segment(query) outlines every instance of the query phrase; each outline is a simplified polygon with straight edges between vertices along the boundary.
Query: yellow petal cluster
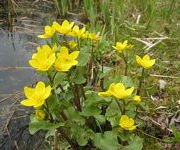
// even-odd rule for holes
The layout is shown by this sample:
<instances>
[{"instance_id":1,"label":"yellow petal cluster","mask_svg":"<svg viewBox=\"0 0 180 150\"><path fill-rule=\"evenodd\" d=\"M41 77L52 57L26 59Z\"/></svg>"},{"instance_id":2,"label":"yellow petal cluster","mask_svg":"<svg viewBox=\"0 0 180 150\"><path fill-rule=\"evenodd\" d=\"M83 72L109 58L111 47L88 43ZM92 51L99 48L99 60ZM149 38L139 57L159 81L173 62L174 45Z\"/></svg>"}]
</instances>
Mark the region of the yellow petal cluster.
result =
<instances>
[{"instance_id":1,"label":"yellow petal cluster","mask_svg":"<svg viewBox=\"0 0 180 150\"><path fill-rule=\"evenodd\" d=\"M135 122L132 118L130 118L126 115L122 115L119 122L119 125L122 129L132 131L130 130L135 130L136 129L136 125L135 124L134 126Z\"/></svg>"},{"instance_id":2,"label":"yellow petal cluster","mask_svg":"<svg viewBox=\"0 0 180 150\"><path fill-rule=\"evenodd\" d=\"M45 98L46 99L50 96L51 92L51 87L50 85L46 87L45 88L45 84L44 83L40 81L41 82L38 82L35 88L33 88L25 87L24 90L25 96L28 98L22 101L21 102L22 105L29 106L38 107L42 106L45 102Z\"/></svg>"},{"instance_id":3,"label":"yellow petal cluster","mask_svg":"<svg viewBox=\"0 0 180 150\"><path fill-rule=\"evenodd\" d=\"M141 101L141 97L137 95L135 96L134 96L132 100L135 104L139 104Z\"/></svg>"},{"instance_id":4,"label":"yellow petal cluster","mask_svg":"<svg viewBox=\"0 0 180 150\"><path fill-rule=\"evenodd\" d=\"M118 53L122 53L124 51L122 50L130 49L134 46L130 44L128 46L128 40L123 41L125 42L118 42L117 41L116 46L111 46L116 50L117 50Z\"/></svg>"},{"instance_id":5,"label":"yellow petal cluster","mask_svg":"<svg viewBox=\"0 0 180 150\"><path fill-rule=\"evenodd\" d=\"M49 26L45 26L45 33L42 35L38 35L39 38L50 38L54 35L55 31L54 27L52 26L53 27Z\"/></svg>"},{"instance_id":6,"label":"yellow petal cluster","mask_svg":"<svg viewBox=\"0 0 180 150\"><path fill-rule=\"evenodd\" d=\"M46 115L44 111L42 110L35 110L36 120L44 120L46 117Z\"/></svg>"},{"instance_id":7,"label":"yellow petal cluster","mask_svg":"<svg viewBox=\"0 0 180 150\"><path fill-rule=\"evenodd\" d=\"M136 60L138 64L146 69L151 68L155 63L155 59L150 60L150 56L148 55L146 55L142 58L137 55L136 58Z\"/></svg>"},{"instance_id":8,"label":"yellow petal cluster","mask_svg":"<svg viewBox=\"0 0 180 150\"><path fill-rule=\"evenodd\" d=\"M56 57L55 55L55 51L57 48L57 47L55 44L52 49L47 45L43 45L42 47L38 47L37 49L37 53L36 53L32 55L32 59L30 61L29 59L29 64L33 67L40 71L46 71L52 66L55 61Z\"/></svg>"},{"instance_id":9,"label":"yellow petal cluster","mask_svg":"<svg viewBox=\"0 0 180 150\"><path fill-rule=\"evenodd\" d=\"M80 29L79 26L75 25L74 26L74 22L69 22L68 20L64 20L62 23L62 24L57 23L59 22L54 21L52 25L53 26L45 26L45 33L42 35L37 36L40 38L51 38L54 34L56 31L61 34L75 37L82 38L88 38L93 40L97 40L100 39L100 36L96 34L92 33L88 33L90 32L85 30L87 29L84 27Z\"/></svg>"},{"instance_id":10,"label":"yellow petal cluster","mask_svg":"<svg viewBox=\"0 0 180 150\"><path fill-rule=\"evenodd\" d=\"M78 63L79 62L75 59L79 56L79 51L75 51L69 54L69 52L68 48L63 46L64 47L61 47L60 51L57 55L57 58L55 62L54 66L57 71L61 71L65 72L70 70L69 69L73 66L77 65Z\"/></svg>"},{"instance_id":11,"label":"yellow petal cluster","mask_svg":"<svg viewBox=\"0 0 180 150\"><path fill-rule=\"evenodd\" d=\"M100 39L100 36L96 34L92 33L89 33L89 34L88 38L92 40L96 40Z\"/></svg>"},{"instance_id":12,"label":"yellow petal cluster","mask_svg":"<svg viewBox=\"0 0 180 150\"><path fill-rule=\"evenodd\" d=\"M81 29L80 30L79 26L75 25L72 30L69 34L71 36L75 37L82 38L86 30L86 28L84 27Z\"/></svg>"},{"instance_id":13,"label":"yellow petal cluster","mask_svg":"<svg viewBox=\"0 0 180 150\"><path fill-rule=\"evenodd\" d=\"M73 40L68 42L68 46L71 48L73 48L77 47L77 42L76 44Z\"/></svg>"},{"instance_id":14,"label":"yellow petal cluster","mask_svg":"<svg viewBox=\"0 0 180 150\"><path fill-rule=\"evenodd\" d=\"M55 30L61 34L67 35L71 30L74 24L74 22L70 22L66 20L64 20L61 26L59 23L55 22L53 22L53 26Z\"/></svg>"},{"instance_id":15,"label":"yellow petal cluster","mask_svg":"<svg viewBox=\"0 0 180 150\"><path fill-rule=\"evenodd\" d=\"M125 90L125 86L121 83L116 83L118 84L112 83L109 87L109 89L105 92L99 92L98 95L101 96L107 97L111 96L115 96L113 97L120 99L124 99L129 98L134 90L134 87L133 87L126 89Z\"/></svg>"}]
</instances>

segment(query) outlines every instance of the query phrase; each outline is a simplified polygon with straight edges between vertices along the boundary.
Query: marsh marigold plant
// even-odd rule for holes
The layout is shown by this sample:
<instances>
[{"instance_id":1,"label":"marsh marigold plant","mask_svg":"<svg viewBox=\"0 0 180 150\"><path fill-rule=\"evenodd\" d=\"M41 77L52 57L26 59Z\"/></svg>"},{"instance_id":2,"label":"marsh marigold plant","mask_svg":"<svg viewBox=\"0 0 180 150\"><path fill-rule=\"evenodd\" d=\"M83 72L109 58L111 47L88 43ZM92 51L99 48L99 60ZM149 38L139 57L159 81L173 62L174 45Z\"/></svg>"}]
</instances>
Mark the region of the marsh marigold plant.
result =
<instances>
[{"instance_id":1,"label":"marsh marigold plant","mask_svg":"<svg viewBox=\"0 0 180 150\"><path fill-rule=\"evenodd\" d=\"M45 112L42 110L35 110L36 119L39 120L44 120L46 116Z\"/></svg>"},{"instance_id":2,"label":"marsh marigold plant","mask_svg":"<svg viewBox=\"0 0 180 150\"><path fill-rule=\"evenodd\" d=\"M130 44L129 45L127 40L126 40L123 42L118 42L117 41L116 46L112 46L118 53L122 53L124 51L122 50L130 49L134 46Z\"/></svg>"},{"instance_id":3,"label":"marsh marigold plant","mask_svg":"<svg viewBox=\"0 0 180 150\"><path fill-rule=\"evenodd\" d=\"M155 63L155 59L150 59L150 56L148 55L146 55L142 58L137 55L136 58L137 63L141 66L146 69L151 68Z\"/></svg>"},{"instance_id":4,"label":"marsh marigold plant","mask_svg":"<svg viewBox=\"0 0 180 150\"><path fill-rule=\"evenodd\" d=\"M143 68L150 68L155 64L155 59L151 60L148 55L142 58L136 56L137 63L142 66L142 74L140 78L136 77L131 78L129 75L136 70L129 71L133 62L130 58L135 58L130 54L124 53L124 51L133 47L126 39L124 42L117 42L116 46L112 46L124 60L119 66L120 70L115 71L113 64L107 64L112 61L111 57L106 60L105 58L110 51L104 51L111 42L105 37L100 38L104 34L99 32L97 34L87 30L89 27L75 25L75 23L65 20L60 23L54 21L51 26L45 26L44 34L37 37L44 38L47 44L40 46L29 61L30 65L37 70L38 73L46 77L46 83L39 81L34 88L24 87L24 91L26 99L20 102L23 106L34 107L34 111L30 118L29 130L32 135L37 131L42 129L48 131L46 138L50 144L48 147L53 150L64 149L68 147L73 150L84 149L100 149L105 150L132 149L132 147L139 147L139 150L143 147L143 141L139 132L129 132L136 129L138 125L140 131L143 123L139 124L140 113L146 109L145 102L141 103L141 90L144 82L143 77L145 76ZM125 73L122 76L121 72ZM125 67L120 67L125 65Z\"/></svg>"},{"instance_id":5,"label":"marsh marigold plant","mask_svg":"<svg viewBox=\"0 0 180 150\"><path fill-rule=\"evenodd\" d=\"M122 129L132 131L130 130L135 130L136 128L135 121L131 118L130 118L126 115L122 115L120 119L119 124Z\"/></svg>"},{"instance_id":6,"label":"marsh marigold plant","mask_svg":"<svg viewBox=\"0 0 180 150\"><path fill-rule=\"evenodd\" d=\"M29 59L29 64L33 67L40 71L45 71L49 70L49 69L54 63L56 58L55 53L55 49L56 51L57 47L55 44L51 50L51 47L48 45L43 45L42 47L38 47L37 49L37 53L36 53L32 55L32 59L30 61Z\"/></svg>"},{"instance_id":7,"label":"marsh marigold plant","mask_svg":"<svg viewBox=\"0 0 180 150\"><path fill-rule=\"evenodd\" d=\"M45 26L45 33L42 35L38 35L39 38L50 38L54 35L55 31L55 28L52 26Z\"/></svg>"},{"instance_id":8,"label":"marsh marigold plant","mask_svg":"<svg viewBox=\"0 0 180 150\"><path fill-rule=\"evenodd\" d=\"M65 35L66 35L71 31L74 24L74 22L70 22L66 20L64 20L61 26L58 22L53 22L53 25L52 25L55 30L59 33Z\"/></svg>"},{"instance_id":9,"label":"marsh marigold plant","mask_svg":"<svg viewBox=\"0 0 180 150\"><path fill-rule=\"evenodd\" d=\"M134 96L132 100L135 104L139 104L141 101L141 96L135 95L137 96Z\"/></svg>"},{"instance_id":10,"label":"marsh marigold plant","mask_svg":"<svg viewBox=\"0 0 180 150\"><path fill-rule=\"evenodd\" d=\"M109 89L105 92L99 92L98 95L101 96L106 96L104 97L109 96L114 96L116 98L120 99L124 99L129 98L134 90L134 87L133 87L126 89L124 85L121 83L116 83L118 84L112 83L109 87Z\"/></svg>"},{"instance_id":11,"label":"marsh marigold plant","mask_svg":"<svg viewBox=\"0 0 180 150\"><path fill-rule=\"evenodd\" d=\"M54 66L57 71L61 71L64 72L69 71L69 69L73 66L77 65L78 63L78 61L76 60L79 55L79 51L73 51L73 52L69 54L69 50L68 48L63 46L63 48L62 46L59 53L57 53L57 58L55 62Z\"/></svg>"},{"instance_id":12,"label":"marsh marigold plant","mask_svg":"<svg viewBox=\"0 0 180 150\"><path fill-rule=\"evenodd\" d=\"M46 87L45 88L45 84L44 83L40 81L41 82L38 82L35 88L33 88L25 87L24 90L25 96L28 98L22 101L21 102L22 105L29 106L38 107L42 106L45 102L46 99L50 96L51 92L51 87L50 85Z\"/></svg>"}]
</instances>

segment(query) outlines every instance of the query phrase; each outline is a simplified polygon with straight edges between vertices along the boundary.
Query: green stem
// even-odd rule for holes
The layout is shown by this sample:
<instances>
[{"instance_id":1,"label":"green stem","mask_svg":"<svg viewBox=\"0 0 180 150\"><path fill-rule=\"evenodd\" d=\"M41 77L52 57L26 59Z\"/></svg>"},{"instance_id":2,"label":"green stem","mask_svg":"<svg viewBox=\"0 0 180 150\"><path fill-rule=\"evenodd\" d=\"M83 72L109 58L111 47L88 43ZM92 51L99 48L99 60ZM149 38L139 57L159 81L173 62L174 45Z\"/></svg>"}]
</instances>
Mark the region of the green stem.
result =
<instances>
[{"instance_id":1,"label":"green stem","mask_svg":"<svg viewBox=\"0 0 180 150\"><path fill-rule=\"evenodd\" d=\"M137 91L137 95L139 95L141 91L142 87L142 84L144 76L144 68L142 68L142 72L141 77L139 83L138 90Z\"/></svg>"},{"instance_id":2,"label":"green stem","mask_svg":"<svg viewBox=\"0 0 180 150\"><path fill-rule=\"evenodd\" d=\"M77 145L73 140L69 138L69 137L64 130L60 127L59 129L58 127L58 132L62 133L61 134L71 146L72 150L78 150Z\"/></svg>"},{"instance_id":3,"label":"green stem","mask_svg":"<svg viewBox=\"0 0 180 150\"><path fill-rule=\"evenodd\" d=\"M124 116L125 112L125 108L126 104L124 99L122 100L123 104L123 111L122 113Z\"/></svg>"},{"instance_id":4,"label":"green stem","mask_svg":"<svg viewBox=\"0 0 180 150\"><path fill-rule=\"evenodd\" d=\"M83 85L80 85L81 90L83 98L84 98L85 101L86 99L85 93Z\"/></svg>"},{"instance_id":5,"label":"green stem","mask_svg":"<svg viewBox=\"0 0 180 150\"><path fill-rule=\"evenodd\" d=\"M55 130L54 137L53 150L58 150L58 132L59 131Z\"/></svg>"},{"instance_id":6,"label":"green stem","mask_svg":"<svg viewBox=\"0 0 180 150\"><path fill-rule=\"evenodd\" d=\"M48 104L46 100L45 103L44 107L49 115L51 123L52 122L54 122L53 118L49 110Z\"/></svg>"},{"instance_id":7,"label":"green stem","mask_svg":"<svg viewBox=\"0 0 180 150\"><path fill-rule=\"evenodd\" d=\"M74 85L72 84L69 74L68 76L69 84L74 96L74 103L78 111L82 111L81 107L80 102L79 90L76 84Z\"/></svg>"},{"instance_id":8,"label":"green stem","mask_svg":"<svg viewBox=\"0 0 180 150\"><path fill-rule=\"evenodd\" d=\"M103 77L100 81L100 85L102 90L104 90L104 79ZM101 69L102 73L104 72L103 60L101 62L102 71Z\"/></svg>"},{"instance_id":9,"label":"green stem","mask_svg":"<svg viewBox=\"0 0 180 150\"><path fill-rule=\"evenodd\" d=\"M80 50L80 41L78 37L77 39L77 44L79 45L77 45L79 52Z\"/></svg>"},{"instance_id":10,"label":"green stem","mask_svg":"<svg viewBox=\"0 0 180 150\"><path fill-rule=\"evenodd\" d=\"M74 92L76 99L75 97L76 106L79 112L80 111L81 113L82 110L80 101L80 97L79 88L77 84L75 84L74 87Z\"/></svg>"},{"instance_id":11,"label":"green stem","mask_svg":"<svg viewBox=\"0 0 180 150\"><path fill-rule=\"evenodd\" d=\"M125 65L125 70L124 75L127 76L128 68L128 59L127 61L128 57L127 59L124 54L123 52L122 57L123 58Z\"/></svg>"},{"instance_id":12,"label":"green stem","mask_svg":"<svg viewBox=\"0 0 180 150\"><path fill-rule=\"evenodd\" d=\"M118 100L116 98L115 100L121 113L122 114L123 114L123 110Z\"/></svg>"},{"instance_id":13,"label":"green stem","mask_svg":"<svg viewBox=\"0 0 180 150\"><path fill-rule=\"evenodd\" d=\"M98 120L95 119L96 123L99 128L101 133L103 133L101 126L98 121Z\"/></svg>"}]
</instances>

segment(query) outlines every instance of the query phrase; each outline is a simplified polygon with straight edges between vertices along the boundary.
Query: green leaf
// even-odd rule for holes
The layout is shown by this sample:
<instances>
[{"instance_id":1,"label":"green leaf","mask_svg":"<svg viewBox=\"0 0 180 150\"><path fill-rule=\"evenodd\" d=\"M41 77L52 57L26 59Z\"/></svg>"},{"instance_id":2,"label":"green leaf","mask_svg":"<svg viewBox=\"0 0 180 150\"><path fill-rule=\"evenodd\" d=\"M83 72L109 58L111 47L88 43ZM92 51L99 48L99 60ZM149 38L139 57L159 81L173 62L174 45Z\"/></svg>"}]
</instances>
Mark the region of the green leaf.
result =
<instances>
[{"instance_id":1,"label":"green leaf","mask_svg":"<svg viewBox=\"0 0 180 150\"><path fill-rule=\"evenodd\" d=\"M88 142L88 141L94 137L94 132L86 126L83 126L83 127L76 124L73 124L71 127L71 131L72 135L76 140L80 146L85 146Z\"/></svg>"},{"instance_id":2,"label":"green leaf","mask_svg":"<svg viewBox=\"0 0 180 150\"><path fill-rule=\"evenodd\" d=\"M80 113L73 108L75 107L70 106L72 107L70 107L64 111L69 121L70 120L74 122L78 123L82 125L85 124L85 119L79 114Z\"/></svg>"},{"instance_id":3,"label":"green leaf","mask_svg":"<svg viewBox=\"0 0 180 150\"><path fill-rule=\"evenodd\" d=\"M96 115L94 116L97 121L101 124L104 124L106 120L104 115Z\"/></svg>"},{"instance_id":4,"label":"green leaf","mask_svg":"<svg viewBox=\"0 0 180 150\"><path fill-rule=\"evenodd\" d=\"M50 130L55 129L57 128L65 125L66 124L62 122L54 124L55 123L50 123L49 121L45 120L39 120L41 121L37 120L36 121L35 115L31 115L30 120L31 118L31 123L29 125L29 130L31 134L33 134L39 130L41 129L46 130Z\"/></svg>"},{"instance_id":5,"label":"green leaf","mask_svg":"<svg viewBox=\"0 0 180 150\"><path fill-rule=\"evenodd\" d=\"M64 80L67 74L63 72L59 72L55 75L54 82L54 87L57 87L60 83L61 85Z\"/></svg>"},{"instance_id":6,"label":"green leaf","mask_svg":"<svg viewBox=\"0 0 180 150\"><path fill-rule=\"evenodd\" d=\"M81 51L79 56L78 57L77 61L78 61L77 67L78 66L85 66L88 62L91 55L90 54L90 53L85 52Z\"/></svg>"},{"instance_id":7,"label":"green leaf","mask_svg":"<svg viewBox=\"0 0 180 150\"><path fill-rule=\"evenodd\" d=\"M111 102L112 100L112 98L106 97L102 97L98 96L97 92L92 91L88 91L84 94L86 94L86 97L85 106L89 106L101 104L107 104Z\"/></svg>"},{"instance_id":8,"label":"green leaf","mask_svg":"<svg viewBox=\"0 0 180 150\"><path fill-rule=\"evenodd\" d=\"M127 76L121 75L120 76L120 82L122 82L125 86L126 87L130 87L134 86L134 84L132 80L133 79Z\"/></svg>"},{"instance_id":9,"label":"green leaf","mask_svg":"<svg viewBox=\"0 0 180 150\"><path fill-rule=\"evenodd\" d=\"M86 78L84 76L86 69L85 71L85 67L77 67L73 73L72 74L71 79L72 77L72 82L76 83L77 84L82 84L86 82Z\"/></svg>"},{"instance_id":10,"label":"green leaf","mask_svg":"<svg viewBox=\"0 0 180 150\"><path fill-rule=\"evenodd\" d=\"M170 128L172 128L174 136L175 136L173 139L173 141L178 143L179 141L180 143L180 130L179 132L175 125L174 125Z\"/></svg>"},{"instance_id":11,"label":"green leaf","mask_svg":"<svg viewBox=\"0 0 180 150\"><path fill-rule=\"evenodd\" d=\"M120 82L124 84L126 88L134 86L134 84L132 78L128 77L129 76L120 75L116 75L113 77L108 77L108 79L106 80L104 80L104 84L106 89L108 88L111 83L119 83Z\"/></svg>"},{"instance_id":12,"label":"green leaf","mask_svg":"<svg viewBox=\"0 0 180 150\"><path fill-rule=\"evenodd\" d=\"M122 148L122 150L142 150L143 146L143 139L138 136L131 136L130 138L130 142L129 140L128 143L129 145Z\"/></svg>"},{"instance_id":13,"label":"green leaf","mask_svg":"<svg viewBox=\"0 0 180 150\"><path fill-rule=\"evenodd\" d=\"M101 71L99 74L99 78L102 79L103 78L110 73L113 69L112 67L103 66L103 73L102 71L102 67L100 67L100 71Z\"/></svg>"},{"instance_id":14,"label":"green leaf","mask_svg":"<svg viewBox=\"0 0 180 150\"><path fill-rule=\"evenodd\" d=\"M53 95L51 95L47 101L48 107L51 114L55 114L57 116L61 115L59 113L66 109L70 106L70 103L65 99L58 99Z\"/></svg>"},{"instance_id":15,"label":"green leaf","mask_svg":"<svg viewBox=\"0 0 180 150\"><path fill-rule=\"evenodd\" d=\"M103 150L117 150L121 148L121 146L118 142L117 136L116 133L115 133L112 131L107 131L103 133L96 133L94 138L93 141L95 145L96 146L100 149Z\"/></svg>"},{"instance_id":16,"label":"green leaf","mask_svg":"<svg viewBox=\"0 0 180 150\"><path fill-rule=\"evenodd\" d=\"M112 101L112 102L108 107L106 111L106 112L105 116L108 121L110 121L111 124L114 128L114 126L118 126L120 117L121 115L121 113L117 104L115 101Z\"/></svg>"},{"instance_id":17,"label":"green leaf","mask_svg":"<svg viewBox=\"0 0 180 150\"><path fill-rule=\"evenodd\" d=\"M98 115L102 112L101 111L98 107L94 106L85 106L82 111L82 115L85 116L93 116Z\"/></svg>"},{"instance_id":18,"label":"green leaf","mask_svg":"<svg viewBox=\"0 0 180 150\"><path fill-rule=\"evenodd\" d=\"M149 106L144 102L140 102L139 105L140 108L146 111L150 110L149 109Z\"/></svg>"},{"instance_id":19,"label":"green leaf","mask_svg":"<svg viewBox=\"0 0 180 150\"><path fill-rule=\"evenodd\" d=\"M136 105L133 103L131 102L125 107L126 111L126 115L128 115L128 116L133 118L134 116L135 118L136 112Z\"/></svg>"}]
</instances>

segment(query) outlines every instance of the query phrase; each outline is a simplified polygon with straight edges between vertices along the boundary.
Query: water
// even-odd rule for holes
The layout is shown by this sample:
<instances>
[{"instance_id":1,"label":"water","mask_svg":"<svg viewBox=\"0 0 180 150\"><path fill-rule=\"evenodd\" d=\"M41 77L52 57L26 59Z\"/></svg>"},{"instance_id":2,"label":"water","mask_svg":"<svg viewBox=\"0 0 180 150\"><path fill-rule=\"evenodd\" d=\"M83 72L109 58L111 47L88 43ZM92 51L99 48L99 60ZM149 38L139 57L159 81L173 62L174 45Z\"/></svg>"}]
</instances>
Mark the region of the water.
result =
<instances>
[{"instance_id":1,"label":"water","mask_svg":"<svg viewBox=\"0 0 180 150\"><path fill-rule=\"evenodd\" d=\"M36 47L45 43L45 41L37 38L37 36L43 32L44 25L48 24L51 17L53 21L55 16L54 6L52 2L48 1L21 0L17 1L16 2L13 7L14 12L13 13L13 17L8 18L8 13L9 15L7 1L3 0L1 2L4 8L0 9L0 13L5 15L0 15L0 100L18 91L23 89L23 87L40 80L41 78L35 74L35 70L31 68L28 62L31 57L32 53L36 52ZM28 67L24 69L13 69L11 68L4 70L7 67ZM7 31L8 27L13 32ZM7 22L10 20L11 24Z\"/></svg>"},{"instance_id":2,"label":"water","mask_svg":"<svg viewBox=\"0 0 180 150\"><path fill-rule=\"evenodd\" d=\"M38 78L35 74L35 70L31 69L27 61L31 58L31 56L34 51L35 47L30 45L26 42L31 41L35 41L36 37L31 36L24 34L14 33L0 32L0 66L1 68L12 67L28 67L30 68L24 69L14 69L0 70L0 98L2 98L16 92L16 91L20 90L25 86L38 80Z\"/></svg>"},{"instance_id":3,"label":"water","mask_svg":"<svg viewBox=\"0 0 180 150\"><path fill-rule=\"evenodd\" d=\"M36 47L45 44L45 40L39 39L38 40L37 35L43 33L43 26L49 23L49 18L53 18L51 19L54 20L55 14L54 7L52 1L45 1L23 0L14 1L17 5L14 5L15 11L13 18L8 18L7 0L1 0L0 4L3 8L0 7L0 149L8 150L18 148L13 142L17 142L19 149L32 149L34 144L36 144L42 141L42 137L40 137L36 134L35 136L31 136L28 131L29 117L28 117L30 112L33 112L33 110L23 106L18 103L24 98L23 91L24 86L31 86L31 84L44 79L36 74L36 70L31 67L28 62L34 52L36 52ZM10 19L11 24L8 23L9 19ZM10 132L8 134L7 128ZM9 32L8 29L11 31L13 32ZM13 68L18 67L20 68ZM10 140L9 135L11 138Z\"/></svg>"}]
</instances>

